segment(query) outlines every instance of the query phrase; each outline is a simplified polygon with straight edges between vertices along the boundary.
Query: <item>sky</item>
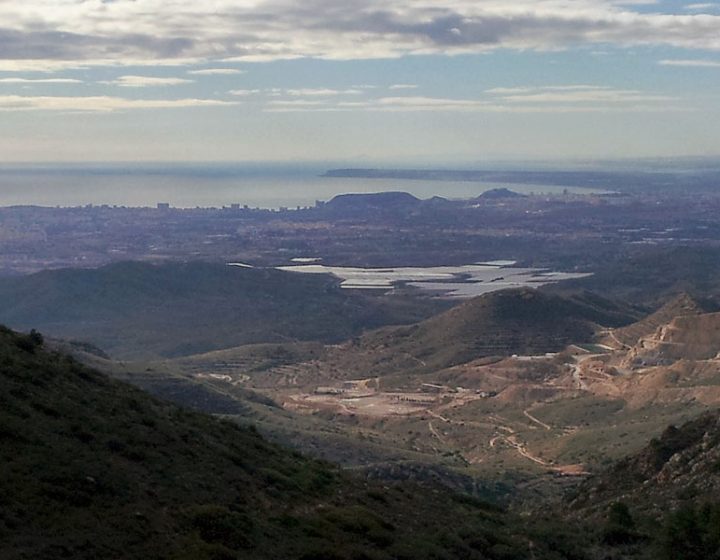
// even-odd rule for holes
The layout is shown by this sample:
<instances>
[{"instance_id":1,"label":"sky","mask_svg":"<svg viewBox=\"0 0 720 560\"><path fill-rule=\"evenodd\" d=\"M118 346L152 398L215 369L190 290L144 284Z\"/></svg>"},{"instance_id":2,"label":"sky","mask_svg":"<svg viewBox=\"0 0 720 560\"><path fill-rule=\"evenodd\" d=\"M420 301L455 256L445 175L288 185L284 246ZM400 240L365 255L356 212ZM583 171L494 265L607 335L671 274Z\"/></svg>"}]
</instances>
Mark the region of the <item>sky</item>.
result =
<instances>
[{"instance_id":1,"label":"sky","mask_svg":"<svg viewBox=\"0 0 720 560\"><path fill-rule=\"evenodd\" d=\"M381 0L22 0L0 0L0 162L96 161L274 161L420 164L545 159L556 160L720 155L720 3L667 0Z\"/></svg>"}]
</instances>

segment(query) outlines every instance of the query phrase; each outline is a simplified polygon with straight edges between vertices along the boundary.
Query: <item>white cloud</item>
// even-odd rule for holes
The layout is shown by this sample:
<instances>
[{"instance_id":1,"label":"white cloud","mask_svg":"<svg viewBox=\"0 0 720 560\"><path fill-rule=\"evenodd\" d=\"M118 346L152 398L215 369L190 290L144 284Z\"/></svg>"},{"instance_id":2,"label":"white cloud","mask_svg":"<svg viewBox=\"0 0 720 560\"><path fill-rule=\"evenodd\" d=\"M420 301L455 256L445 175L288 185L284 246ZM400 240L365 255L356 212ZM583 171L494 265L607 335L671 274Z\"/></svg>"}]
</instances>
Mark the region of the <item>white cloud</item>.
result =
<instances>
[{"instance_id":1,"label":"white cloud","mask_svg":"<svg viewBox=\"0 0 720 560\"><path fill-rule=\"evenodd\" d=\"M488 101L468 99L461 99L439 98L416 96L407 96L405 97L384 97L376 101L376 106L380 108L391 108L394 110L409 110L414 111L439 110L443 111L470 110L488 107Z\"/></svg>"},{"instance_id":2,"label":"white cloud","mask_svg":"<svg viewBox=\"0 0 720 560\"><path fill-rule=\"evenodd\" d=\"M685 9L689 11L702 11L715 10L718 8L718 4L709 3L695 3L691 4L685 5Z\"/></svg>"},{"instance_id":3,"label":"white cloud","mask_svg":"<svg viewBox=\"0 0 720 560\"><path fill-rule=\"evenodd\" d=\"M264 90L258 89L235 89L228 92L232 95L239 96L246 96L255 95L260 93Z\"/></svg>"},{"instance_id":4,"label":"white cloud","mask_svg":"<svg viewBox=\"0 0 720 560\"><path fill-rule=\"evenodd\" d=\"M63 78L26 78L10 77L8 78L0 78L0 83L13 84L77 84L84 83L80 80Z\"/></svg>"},{"instance_id":5,"label":"white cloud","mask_svg":"<svg viewBox=\"0 0 720 560\"><path fill-rule=\"evenodd\" d=\"M224 68L210 68L206 69L193 70L189 71L188 70L188 74L195 75L238 75L243 74L246 72L238 69Z\"/></svg>"},{"instance_id":6,"label":"white cloud","mask_svg":"<svg viewBox=\"0 0 720 560\"><path fill-rule=\"evenodd\" d=\"M120 67L124 66L147 67L179 67L198 64L204 61L201 59L195 58L177 57L172 59L162 58L137 58L118 56L111 58L54 59L28 58L9 58L12 54L0 52L0 72L25 72L52 73L69 70L86 70L92 67Z\"/></svg>"},{"instance_id":7,"label":"white cloud","mask_svg":"<svg viewBox=\"0 0 720 560\"><path fill-rule=\"evenodd\" d=\"M633 103L643 102L647 103L675 101L676 99L671 97L647 94L634 90L588 89L586 90L551 91L540 91L507 95L500 96L503 101L513 103Z\"/></svg>"},{"instance_id":8,"label":"white cloud","mask_svg":"<svg viewBox=\"0 0 720 560\"><path fill-rule=\"evenodd\" d=\"M257 89L239 89L231 90L229 93L233 95L244 96L263 94L269 97L281 97L285 96L294 97L327 98L351 95L363 95L365 91L359 88L343 89L342 90L327 88L307 88L285 89L279 88Z\"/></svg>"},{"instance_id":9,"label":"white cloud","mask_svg":"<svg viewBox=\"0 0 720 560\"><path fill-rule=\"evenodd\" d=\"M419 85L413 84L394 84L390 86L389 87L390 90L400 90L417 89Z\"/></svg>"},{"instance_id":10,"label":"white cloud","mask_svg":"<svg viewBox=\"0 0 720 560\"><path fill-rule=\"evenodd\" d=\"M199 107L210 107L234 105L238 103L209 99L143 100L103 96L74 97L68 96L24 96L10 95L8 96L0 96L0 111L27 111L31 110L56 111L109 112L138 109L169 109Z\"/></svg>"},{"instance_id":11,"label":"white cloud","mask_svg":"<svg viewBox=\"0 0 720 560\"><path fill-rule=\"evenodd\" d=\"M103 82L102 83L124 87L131 87L135 88L148 87L159 87L172 86L193 83L193 80L178 78L170 78L143 76L128 75L126 76L120 76L114 80Z\"/></svg>"},{"instance_id":12,"label":"white cloud","mask_svg":"<svg viewBox=\"0 0 720 560\"><path fill-rule=\"evenodd\" d=\"M598 86L569 85L565 86L547 86L539 88L495 88L487 97L476 99L415 96L390 96L354 101L339 101L330 99L314 100L274 101L267 104L266 110L271 112L308 111L368 111L391 112L474 112L503 113L568 113L613 112L686 111L693 109L676 104L678 99L631 90L621 90Z\"/></svg>"},{"instance_id":13,"label":"white cloud","mask_svg":"<svg viewBox=\"0 0 720 560\"><path fill-rule=\"evenodd\" d=\"M284 107L316 107L325 105L325 102L317 100L275 100L268 103L269 106Z\"/></svg>"},{"instance_id":14,"label":"white cloud","mask_svg":"<svg viewBox=\"0 0 720 560\"><path fill-rule=\"evenodd\" d=\"M486 90L486 93L493 94L514 94L535 92L548 91L552 91L603 90L612 89L608 86L587 85L579 84L574 84L572 85L560 85L538 86L504 87L499 87Z\"/></svg>"},{"instance_id":15,"label":"white cloud","mask_svg":"<svg viewBox=\"0 0 720 560\"><path fill-rule=\"evenodd\" d=\"M720 61L706 60L688 59L684 60L680 59L666 59L658 62L658 64L668 66L695 67L701 67L720 68Z\"/></svg>"},{"instance_id":16,"label":"white cloud","mask_svg":"<svg viewBox=\"0 0 720 560\"><path fill-rule=\"evenodd\" d=\"M21 2L0 1L1 42L0 68L45 69L89 65L171 64L181 59L187 61L258 61L312 57L340 60L395 57L411 54L446 54L487 52L496 49L555 49L585 45L614 46L661 45L691 49L720 50L720 15L663 13L660 2L652 12L640 11L632 6L649 3L604 0L449 0L439 3L435 0L356 0L349 4L332 0L213 0L205 3L186 0L25 0Z\"/></svg>"},{"instance_id":17,"label":"white cloud","mask_svg":"<svg viewBox=\"0 0 720 560\"><path fill-rule=\"evenodd\" d=\"M324 88L302 88L300 89L290 89L284 90L284 94L292 96L317 96L322 97L348 95L358 95L364 93L358 89L350 89L340 90Z\"/></svg>"}]
</instances>

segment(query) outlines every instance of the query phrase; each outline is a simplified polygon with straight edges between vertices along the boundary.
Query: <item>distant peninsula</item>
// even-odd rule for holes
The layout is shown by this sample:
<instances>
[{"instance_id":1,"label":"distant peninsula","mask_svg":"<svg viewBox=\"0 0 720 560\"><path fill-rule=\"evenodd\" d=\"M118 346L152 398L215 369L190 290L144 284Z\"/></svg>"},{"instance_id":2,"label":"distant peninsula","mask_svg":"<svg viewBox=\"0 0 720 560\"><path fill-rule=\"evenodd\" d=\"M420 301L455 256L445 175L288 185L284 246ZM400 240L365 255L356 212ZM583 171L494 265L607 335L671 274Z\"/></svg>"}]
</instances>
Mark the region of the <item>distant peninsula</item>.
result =
<instances>
[{"instance_id":1,"label":"distant peninsula","mask_svg":"<svg viewBox=\"0 0 720 560\"><path fill-rule=\"evenodd\" d=\"M421 169L375 168L343 168L326 170L320 177L335 178L408 180L474 182L481 183L531 185L578 188L615 192L656 192L671 189L695 188L708 183L708 179L700 174L685 174L670 172L649 172L630 170L615 171L607 170L592 170L494 169Z\"/></svg>"}]
</instances>

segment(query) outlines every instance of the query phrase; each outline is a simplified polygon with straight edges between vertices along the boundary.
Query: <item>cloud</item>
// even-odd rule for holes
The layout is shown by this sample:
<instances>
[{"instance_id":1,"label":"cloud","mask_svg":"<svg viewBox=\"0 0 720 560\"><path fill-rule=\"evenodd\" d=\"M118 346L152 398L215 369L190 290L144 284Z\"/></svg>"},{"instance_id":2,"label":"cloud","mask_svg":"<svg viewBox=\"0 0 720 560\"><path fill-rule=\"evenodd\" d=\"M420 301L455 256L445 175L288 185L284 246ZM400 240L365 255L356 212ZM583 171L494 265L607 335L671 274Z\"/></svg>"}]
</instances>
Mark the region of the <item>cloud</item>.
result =
<instances>
[{"instance_id":1,"label":"cloud","mask_svg":"<svg viewBox=\"0 0 720 560\"><path fill-rule=\"evenodd\" d=\"M701 67L720 68L720 61L706 60L688 59L684 60L678 59L667 59L663 60L659 60L658 64L668 66L695 67Z\"/></svg>"},{"instance_id":2,"label":"cloud","mask_svg":"<svg viewBox=\"0 0 720 560\"><path fill-rule=\"evenodd\" d=\"M9 95L0 97L0 111L29 111L33 110L48 111L112 112L117 111L140 109L170 109L200 107L210 107L234 105L238 103L209 99L143 100L104 96L75 97L69 96L25 96Z\"/></svg>"},{"instance_id":3,"label":"cloud","mask_svg":"<svg viewBox=\"0 0 720 560\"><path fill-rule=\"evenodd\" d=\"M538 90L499 96L504 102L517 103L562 103L566 104L587 103L647 103L676 101L672 97L648 94L634 90L629 90L598 88L582 89L550 90L543 90L542 88Z\"/></svg>"},{"instance_id":4,"label":"cloud","mask_svg":"<svg viewBox=\"0 0 720 560\"><path fill-rule=\"evenodd\" d=\"M99 65L168 64L178 60L211 61L261 61L307 57L331 59L360 59L396 57L412 54L442 54L479 53L501 48L545 50L589 45L621 47L655 45L707 50L720 50L720 15L703 13L664 13L659 2L651 12L634 8L649 2L622 2L607 0L450 0L440 3L430 0L356 0L350 4L329 0L217 0L210 2L191 2L187 0L25 0L21 2L0 1L0 66L20 69Z\"/></svg>"},{"instance_id":5,"label":"cloud","mask_svg":"<svg viewBox=\"0 0 720 560\"><path fill-rule=\"evenodd\" d=\"M401 111L463 111L481 109L488 107L488 102L483 100L463 99L439 98L416 96L408 96L404 97L386 97L378 99L373 106L382 110L390 109Z\"/></svg>"},{"instance_id":6,"label":"cloud","mask_svg":"<svg viewBox=\"0 0 720 560\"><path fill-rule=\"evenodd\" d=\"M685 10L690 11L710 11L718 9L718 5L711 3L695 3L684 6Z\"/></svg>"},{"instance_id":7,"label":"cloud","mask_svg":"<svg viewBox=\"0 0 720 560\"><path fill-rule=\"evenodd\" d=\"M538 86L506 87L499 87L486 90L486 93L493 94L512 94L536 92L549 91L601 90L612 89L608 86L604 86L577 84L571 85L560 85Z\"/></svg>"},{"instance_id":8,"label":"cloud","mask_svg":"<svg viewBox=\"0 0 720 560\"><path fill-rule=\"evenodd\" d=\"M563 85L559 86L496 88L487 91L484 97L476 99L417 96L389 96L353 101L327 99L317 100L274 101L267 104L265 110L271 112L334 111L417 112L475 112L498 113L564 113L619 112L688 111L693 109L677 104L678 99L632 90L622 90L603 86Z\"/></svg>"},{"instance_id":9,"label":"cloud","mask_svg":"<svg viewBox=\"0 0 720 560\"><path fill-rule=\"evenodd\" d=\"M247 96L254 95L262 93L263 90L259 89L236 89L228 91L231 95L240 96Z\"/></svg>"},{"instance_id":10,"label":"cloud","mask_svg":"<svg viewBox=\"0 0 720 560\"><path fill-rule=\"evenodd\" d=\"M22 58L14 59L2 57L7 54L0 51L0 72L19 72L52 73L70 70L86 70L92 67L120 67L124 66L145 67L180 67L198 64L204 61L197 58L185 58L181 57L170 59L134 58L118 56L113 58L74 59L63 60L59 59L34 59Z\"/></svg>"},{"instance_id":11,"label":"cloud","mask_svg":"<svg viewBox=\"0 0 720 560\"><path fill-rule=\"evenodd\" d=\"M28 78L10 77L8 78L0 78L0 83L11 84L78 84L83 83L81 80L64 78Z\"/></svg>"},{"instance_id":12,"label":"cloud","mask_svg":"<svg viewBox=\"0 0 720 560\"><path fill-rule=\"evenodd\" d=\"M348 89L342 90L323 88L316 89L310 88L302 88L300 89L290 89L284 90L284 94L292 96L318 96L323 97L330 96L353 95L359 95L364 92L359 89Z\"/></svg>"},{"instance_id":13,"label":"cloud","mask_svg":"<svg viewBox=\"0 0 720 560\"><path fill-rule=\"evenodd\" d=\"M193 80L178 78L170 78L143 76L128 75L126 76L120 76L114 80L101 82L110 85L114 85L122 87L131 87L135 88L148 87L159 87L172 86L193 83Z\"/></svg>"},{"instance_id":14,"label":"cloud","mask_svg":"<svg viewBox=\"0 0 720 560\"><path fill-rule=\"evenodd\" d=\"M195 75L238 75L243 74L246 72L238 69L224 68L210 68L206 69L193 70L189 71L188 70L188 74Z\"/></svg>"},{"instance_id":15,"label":"cloud","mask_svg":"<svg viewBox=\"0 0 720 560\"><path fill-rule=\"evenodd\" d=\"M390 91L391 90L400 90L417 89L419 85L413 84L394 84L389 86Z\"/></svg>"},{"instance_id":16,"label":"cloud","mask_svg":"<svg viewBox=\"0 0 720 560\"><path fill-rule=\"evenodd\" d=\"M367 92L358 87L357 88L345 89L340 90L328 88L308 88L286 89L280 88L258 89L236 89L228 92L233 95L244 96L263 94L270 97L280 97L284 96L295 97L308 97L315 98L334 97L350 95L361 95Z\"/></svg>"},{"instance_id":17,"label":"cloud","mask_svg":"<svg viewBox=\"0 0 720 560\"><path fill-rule=\"evenodd\" d=\"M326 104L322 101L316 100L276 100L268 102L268 105L272 107L316 107L323 106Z\"/></svg>"}]
</instances>

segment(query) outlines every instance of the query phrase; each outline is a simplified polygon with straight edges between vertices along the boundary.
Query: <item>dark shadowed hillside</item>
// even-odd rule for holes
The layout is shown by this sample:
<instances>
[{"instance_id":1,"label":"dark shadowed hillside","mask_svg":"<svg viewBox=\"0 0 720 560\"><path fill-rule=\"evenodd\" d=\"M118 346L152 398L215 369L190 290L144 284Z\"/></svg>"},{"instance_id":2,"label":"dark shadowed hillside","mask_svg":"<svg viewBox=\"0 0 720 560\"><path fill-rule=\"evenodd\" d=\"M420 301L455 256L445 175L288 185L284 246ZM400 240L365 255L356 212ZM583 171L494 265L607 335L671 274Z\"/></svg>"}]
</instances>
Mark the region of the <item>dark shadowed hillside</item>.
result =
<instances>
[{"instance_id":1,"label":"dark shadowed hillside","mask_svg":"<svg viewBox=\"0 0 720 560\"><path fill-rule=\"evenodd\" d=\"M268 269L256 269L201 263L180 263L157 266L141 263L126 262L95 269L67 269L42 272L25 277L0 278L0 321L14 328L27 330L35 328L53 336L88 341L117 358L138 358L183 355L250 343L301 340L337 341L358 334L367 328L412 322L425 318L448 305L437 301L367 296L341 290L336 279L329 276L303 275Z\"/></svg>"},{"instance_id":2,"label":"dark shadowed hillside","mask_svg":"<svg viewBox=\"0 0 720 560\"><path fill-rule=\"evenodd\" d=\"M657 245L650 245L641 247L626 248L609 257L602 265L596 267L592 276L580 279L567 281L542 288L547 292L567 294L579 289L601 293L607 297L650 306L656 308L665 303L672 297L683 292L703 298L717 299L720 292L718 281L720 274L720 251L715 247L666 247Z\"/></svg>"},{"instance_id":3,"label":"dark shadowed hillside","mask_svg":"<svg viewBox=\"0 0 720 560\"><path fill-rule=\"evenodd\" d=\"M203 560L271 558L326 559L379 559L465 558L469 559L580 558L573 540L554 528L551 541L534 534L540 530L477 500L426 487L401 484L383 486L346 475L323 463L315 462L265 442L255 431L162 403L133 388L96 373L62 355L45 353L40 336L18 335L3 329L0 333L0 547L3 560L106 559L170 559Z\"/></svg>"}]
</instances>

